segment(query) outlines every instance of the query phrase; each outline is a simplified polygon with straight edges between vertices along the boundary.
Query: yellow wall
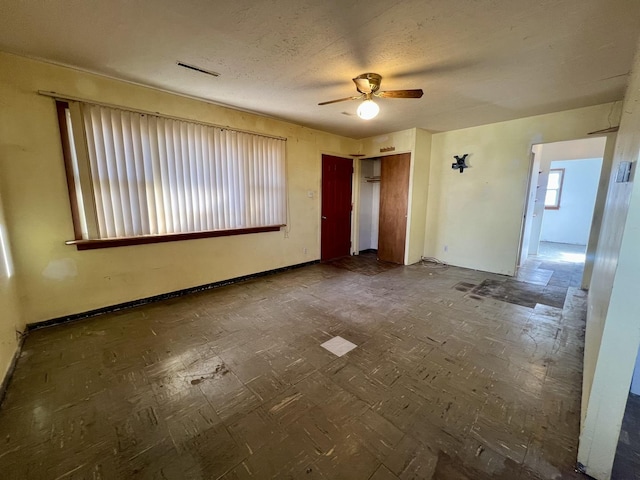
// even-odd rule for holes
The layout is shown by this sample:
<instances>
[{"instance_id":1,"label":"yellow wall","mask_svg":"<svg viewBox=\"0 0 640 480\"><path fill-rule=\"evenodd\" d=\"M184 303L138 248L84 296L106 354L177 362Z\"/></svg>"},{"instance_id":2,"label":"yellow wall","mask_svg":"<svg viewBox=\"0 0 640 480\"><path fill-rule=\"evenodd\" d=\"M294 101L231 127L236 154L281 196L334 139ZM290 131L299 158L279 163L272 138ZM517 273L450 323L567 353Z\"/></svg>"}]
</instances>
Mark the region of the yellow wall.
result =
<instances>
[{"instance_id":1,"label":"yellow wall","mask_svg":"<svg viewBox=\"0 0 640 480\"><path fill-rule=\"evenodd\" d=\"M424 256L437 258L449 264L502 274L513 275L517 261L531 156L531 145L586 137L588 132L608 127L613 104L606 104L435 134L432 138L431 160ZM472 166L461 174L451 168L455 155L461 155L469 153L468 163Z\"/></svg>"},{"instance_id":2,"label":"yellow wall","mask_svg":"<svg viewBox=\"0 0 640 480\"><path fill-rule=\"evenodd\" d=\"M356 141L256 115L230 109L140 86L7 54L0 54L0 94L2 134L0 138L0 168L1 184L15 265L19 280L19 304L24 322L31 323L199 285L318 259L320 255L319 236L319 195L308 198L307 191L320 191L321 152L345 156L357 149ZM289 231L114 248L80 252L63 242L74 238L54 101L37 93L39 89L63 94L232 127L286 137L289 204Z\"/></svg>"},{"instance_id":3,"label":"yellow wall","mask_svg":"<svg viewBox=\"0 0 640 480\"><path fill-rule=\"evenodd\" d=\"M15 281L15 273L11 256L11 252L7 234L7 227L4 215L2 201L0 196L0 383L4 379L13 359L18 347L16 331L22 331L24 327L20 318L17 297Z\"/></svg>"},{"instance_id":4,"label":"yellow wall","mask_svg":"<svg viewBox=\"0 0 640 480\"><path fill-rule=\"evenodd\" d=\"M380 157L386 155L391 155L412 152L415 147L416 129L409 129L367 138L361 140L360 144L359 151L364 154L364 158L369 158ZM381 149L387 149L392 147L394 151L381 152Z\"/></svg>"}]
</instances>

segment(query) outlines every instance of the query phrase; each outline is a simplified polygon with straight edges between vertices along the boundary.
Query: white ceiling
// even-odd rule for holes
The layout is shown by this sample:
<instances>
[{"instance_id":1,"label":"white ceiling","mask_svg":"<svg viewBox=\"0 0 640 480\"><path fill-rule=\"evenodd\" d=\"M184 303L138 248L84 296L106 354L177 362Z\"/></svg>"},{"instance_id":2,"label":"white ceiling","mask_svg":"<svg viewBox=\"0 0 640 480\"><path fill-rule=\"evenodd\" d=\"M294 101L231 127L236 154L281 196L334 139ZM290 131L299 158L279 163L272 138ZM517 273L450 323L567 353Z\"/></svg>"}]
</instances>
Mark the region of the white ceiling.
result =
<instances>
[{"instance_id":1,"label":"white ceiling","mask_svg":"<svg viewBox=\"0 0 640 480\"><path fill-rule=\"evenodd\" d=\"M414 127L442 131L608 102L622 99L640 30L640 1L634 0L180 0L2 0L0 7L0 50L39 58L228 105L355 138L360 138ZM356 117L357 100L318 107L320 102L357 94L351 78L366 71L383 75L381 90L422 88L426 94L420 99L380 99L381 114L368 122ZM218 79L176 66L178 60L221 73Z\"/></svg>"}]
</instances>

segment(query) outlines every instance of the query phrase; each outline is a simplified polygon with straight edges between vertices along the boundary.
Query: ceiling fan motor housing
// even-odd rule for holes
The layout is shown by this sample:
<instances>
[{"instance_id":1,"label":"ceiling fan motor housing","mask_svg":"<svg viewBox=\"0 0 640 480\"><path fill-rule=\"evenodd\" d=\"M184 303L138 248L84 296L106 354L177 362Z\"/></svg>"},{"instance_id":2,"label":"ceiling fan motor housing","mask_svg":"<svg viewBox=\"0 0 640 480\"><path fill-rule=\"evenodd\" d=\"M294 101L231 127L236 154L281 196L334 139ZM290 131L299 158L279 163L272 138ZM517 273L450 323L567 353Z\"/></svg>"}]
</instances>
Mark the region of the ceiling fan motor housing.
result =
<instances>
[{"instance_id":1,"label":"ceiling fan motor housing","mask_svg":"<svg viewBox=\"0 0 640 480\"><path fill-rule=\"evenodd\" d=\"M382 78L380 74L374 73L365 73L360 75L353 79L356 84L357 90L361 93L366 94L370 94L375 92L379 90Z\"/></svg>"}]
</instances>

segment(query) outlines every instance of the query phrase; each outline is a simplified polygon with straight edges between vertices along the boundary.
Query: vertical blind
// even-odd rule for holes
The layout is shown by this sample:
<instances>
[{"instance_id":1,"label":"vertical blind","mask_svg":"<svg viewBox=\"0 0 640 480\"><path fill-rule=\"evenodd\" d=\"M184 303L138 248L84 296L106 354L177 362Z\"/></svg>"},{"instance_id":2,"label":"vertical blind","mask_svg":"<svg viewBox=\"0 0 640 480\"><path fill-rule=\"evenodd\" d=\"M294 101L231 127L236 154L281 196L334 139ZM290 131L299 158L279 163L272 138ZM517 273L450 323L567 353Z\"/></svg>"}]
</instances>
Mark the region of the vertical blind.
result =
<instances>
[{"instance_id":1,"label":"vertical blind","mask_svg":"<svg viewBox=\"0 0 640 480\"><path fill-rule=\"evenodd\" d=\"M101 239L247 228L282 225L286 222L285 140L196 123L89 104L82 104L81 108L84 124L98 235Z\"/></svg>"}]
</instances>

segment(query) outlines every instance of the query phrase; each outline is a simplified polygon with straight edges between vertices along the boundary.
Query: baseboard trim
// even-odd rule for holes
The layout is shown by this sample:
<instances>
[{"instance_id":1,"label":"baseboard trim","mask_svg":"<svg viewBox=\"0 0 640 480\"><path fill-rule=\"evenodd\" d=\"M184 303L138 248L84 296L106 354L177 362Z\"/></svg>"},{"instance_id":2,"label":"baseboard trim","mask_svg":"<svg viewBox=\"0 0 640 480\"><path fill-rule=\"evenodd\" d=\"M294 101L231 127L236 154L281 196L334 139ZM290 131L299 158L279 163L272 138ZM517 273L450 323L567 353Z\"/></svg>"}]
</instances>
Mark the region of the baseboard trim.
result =
<instances>
[{"instance_id":1,"label":"baseboard trim","mask_svg":"<svg viewBox=\"0 0 640 480\"><path fill-rule=\"evenodd\" d=\"M18 360L22 351L22 347L24 342L24 337L27 335L21 335L17 348L10 363L9 367L4 377L0 383L0 408L2 405L4 400L10 383L17 365Z\"/></svg>"},{"instance_id":2,"label":"baseboard trim","mask_svg":"<svg viewBox=\"0 0 640 480\"><path fill-rule=\"evenodd\" d=\"M308 266L320 263L319 259L312 261L243 276L184 289L110 306L84 312L33 323L27 325L27 332L58 325L86 319L91 317L114 312L139 306L195 293L239 283L247 280L254 279Z\"/></svg>"}]
</instances>

